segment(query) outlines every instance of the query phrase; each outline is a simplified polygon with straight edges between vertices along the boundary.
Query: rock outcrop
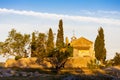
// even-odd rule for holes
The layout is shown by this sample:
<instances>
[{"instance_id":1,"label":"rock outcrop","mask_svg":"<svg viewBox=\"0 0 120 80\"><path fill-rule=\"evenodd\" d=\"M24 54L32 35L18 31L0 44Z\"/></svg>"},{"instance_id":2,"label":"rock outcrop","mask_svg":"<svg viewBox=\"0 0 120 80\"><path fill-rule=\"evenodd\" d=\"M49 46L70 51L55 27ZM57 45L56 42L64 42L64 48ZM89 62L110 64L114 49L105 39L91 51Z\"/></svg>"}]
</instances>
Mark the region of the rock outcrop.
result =
<instances>
[{"instance_id":1,"label":"rock outcrop","mask_svg":"<svg viewBox=\"0 0 120 80\"><path fill-rule=\"evenodd\" d=\"M10 59L7 60L5 64L5 67L13 67L26 68L50 68L53 66L49 63L51 62L48 62L45 60L44 59L42 63L38 62L36 57L31 57L33 58L22 58L18 60Z\"/></svg>"}]
</instances>

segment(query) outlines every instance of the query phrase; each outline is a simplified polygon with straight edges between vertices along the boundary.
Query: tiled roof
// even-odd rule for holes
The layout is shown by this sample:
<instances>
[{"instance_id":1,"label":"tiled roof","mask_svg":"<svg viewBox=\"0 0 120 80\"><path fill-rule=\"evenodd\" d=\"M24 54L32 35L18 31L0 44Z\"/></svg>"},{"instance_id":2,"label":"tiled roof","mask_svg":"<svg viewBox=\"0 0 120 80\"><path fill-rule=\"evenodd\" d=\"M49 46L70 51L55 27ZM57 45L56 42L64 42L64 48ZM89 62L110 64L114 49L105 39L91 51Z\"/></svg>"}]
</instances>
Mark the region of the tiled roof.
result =
<instances>
[{"instance_id":1,"label":"tiled roof","mask_svg":"<svg viewBox=\"0 0 120 80\"><path fill-rule=\"evenodd\" d=\"M72 41L71 44L74 48L81 48L79 47L84 48L90 47L93 43L93 42L83 37L81 37L77 39Z\"/></svg>"}]
</instances>

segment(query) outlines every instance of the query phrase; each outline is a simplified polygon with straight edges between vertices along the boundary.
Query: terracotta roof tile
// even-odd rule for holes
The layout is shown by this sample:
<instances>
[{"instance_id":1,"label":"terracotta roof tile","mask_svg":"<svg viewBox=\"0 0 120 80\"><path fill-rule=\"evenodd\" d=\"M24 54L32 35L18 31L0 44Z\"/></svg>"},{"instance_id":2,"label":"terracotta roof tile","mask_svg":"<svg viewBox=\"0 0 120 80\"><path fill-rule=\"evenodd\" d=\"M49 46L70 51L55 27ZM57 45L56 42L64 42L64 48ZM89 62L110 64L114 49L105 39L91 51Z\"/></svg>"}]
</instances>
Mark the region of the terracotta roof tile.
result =
<instances>
[{"instance_id":1,"label":"terracotta roof tile","mask_svg":"<svg viewBox=\"0 0 120 80\"><path fill-rule=\"evenodd\" d=\"M91 44L92 46L93 42L83 37L81 37L77 39L72 41L71 44L73 47L90 47Z\"/></svg>"}]
</instances>

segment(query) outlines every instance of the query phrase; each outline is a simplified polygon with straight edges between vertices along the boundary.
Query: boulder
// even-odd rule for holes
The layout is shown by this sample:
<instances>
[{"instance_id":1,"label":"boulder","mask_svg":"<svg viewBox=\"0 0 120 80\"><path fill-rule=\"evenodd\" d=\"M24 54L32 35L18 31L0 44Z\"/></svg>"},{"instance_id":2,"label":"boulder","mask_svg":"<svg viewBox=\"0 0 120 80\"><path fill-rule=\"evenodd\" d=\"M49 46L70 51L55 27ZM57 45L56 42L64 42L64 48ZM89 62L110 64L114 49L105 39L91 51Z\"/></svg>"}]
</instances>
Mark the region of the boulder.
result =
<instances>
[{"instance_id":1,"label":"boulder","mask_svg":"<svg viewBox=\"0 0 120 80\"><path fill-rule=\"evenodd\" d=\"M36 64L36 62L37 58L33 57L34 58L22 58L18 60L10 59L8 59L5 63L5 67L14 67L27 68L31 68L30 65L32 65Z\"/></svg>"},{"instance_id":2,"label":"boulder","mask_svg":"<svg viewBox=\"0 0 120 80\"><path fill-rule=\"evenodd\" d=\"M5 64L5 67L13 67L26 68L51 68L52 67L51 63L46 60L48 59L44 59L43 62L39 62L38 64L37 59L36 57L32 57L30 58L22 58L18 60L10 59L7 60Z\"/></svg>"},{"instance_id":3,"label":"boulder","mask_svg":"<svg viewBox=\"0 0 120 80\"><path fill-rule=\"evenodd\" d=\"M16 66L16 60L12 59L8 59L7 61L6 59L5 66L6 67L11 67Z\"/></svg>"}]
</instances>

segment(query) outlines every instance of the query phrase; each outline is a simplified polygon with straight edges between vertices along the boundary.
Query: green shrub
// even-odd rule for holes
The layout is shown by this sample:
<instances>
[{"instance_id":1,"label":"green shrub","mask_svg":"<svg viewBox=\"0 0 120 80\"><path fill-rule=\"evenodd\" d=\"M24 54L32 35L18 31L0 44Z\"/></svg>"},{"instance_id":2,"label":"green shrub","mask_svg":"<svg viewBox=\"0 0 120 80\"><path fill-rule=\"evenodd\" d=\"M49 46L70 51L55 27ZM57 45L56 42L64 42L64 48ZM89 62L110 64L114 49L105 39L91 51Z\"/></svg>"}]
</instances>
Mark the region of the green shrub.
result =
<instances>
[{"instance_id":1,"label":"green shrub","mask_svg":"<svg viewBox=\"0 0 120 80\"><path fill-rule=\"evenodd\" d=\"M114 60L113 59L109 59L111 60L107 60L105 63L105 66L108 67L113 66L114 62Z\"/></svg>"},{"instance_id":2,"label":"green shrub","mask_svg":"<svg viewBox=\"0 0 120 80\"><path fill-rule=\"evenodd\" d=\"M15 56L15 60L18 60L22 58L21 56Z\"/></svg>"},{"instance_id":3,"label":"green shrub","mask_svg":"<svg viewBox=\"0 0 120 80\"><path fill-rule=\"evenodd\" d=\"M120 65L120 53L116 53L115 57L113 58L114 64L115 65Z\"/></svg>"},{"instance_id":4,"label":"green shrub","mask_svg":"<svg viewBox=\"0 0 120 80\"><path fill-rule=\"evenodd\" d=\"M94 69L99 68L99 64L95 58L94 60L90 60L90 61L87 65L89 69Z\"/></svg>"}]
</instances>

